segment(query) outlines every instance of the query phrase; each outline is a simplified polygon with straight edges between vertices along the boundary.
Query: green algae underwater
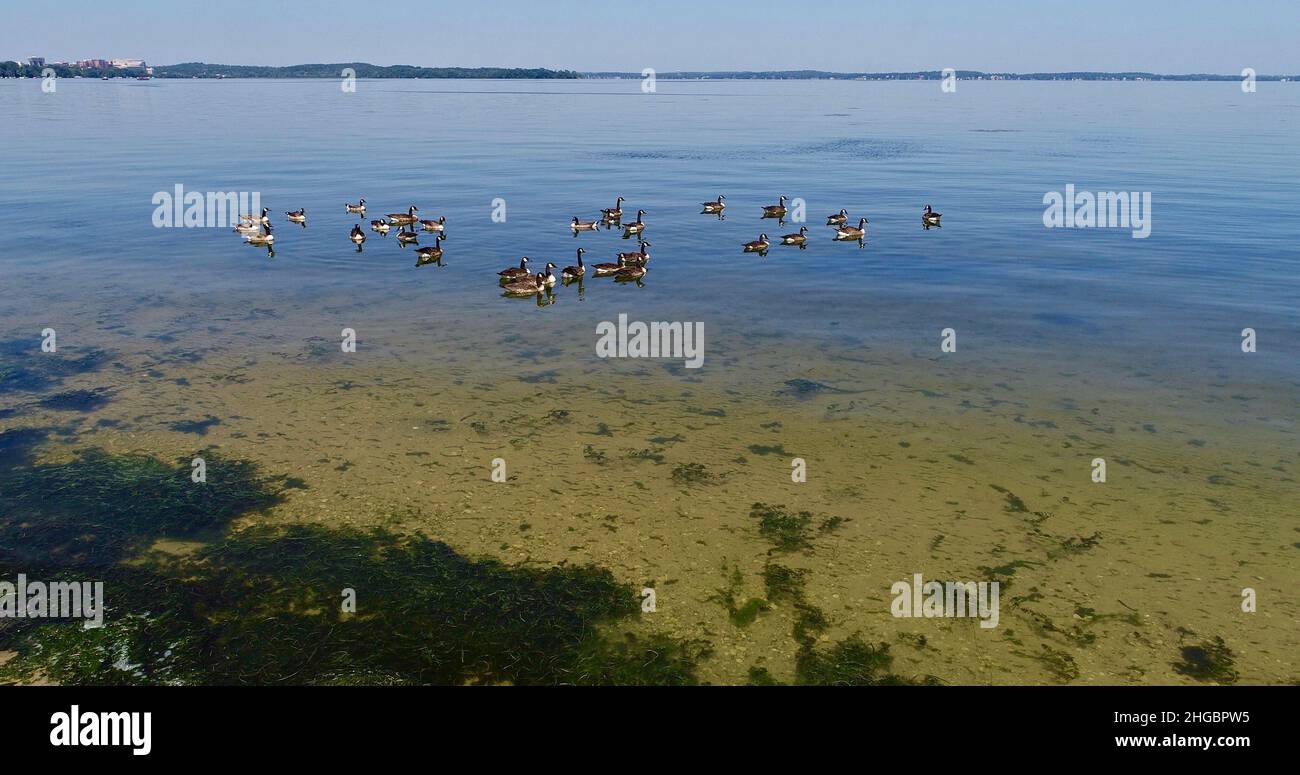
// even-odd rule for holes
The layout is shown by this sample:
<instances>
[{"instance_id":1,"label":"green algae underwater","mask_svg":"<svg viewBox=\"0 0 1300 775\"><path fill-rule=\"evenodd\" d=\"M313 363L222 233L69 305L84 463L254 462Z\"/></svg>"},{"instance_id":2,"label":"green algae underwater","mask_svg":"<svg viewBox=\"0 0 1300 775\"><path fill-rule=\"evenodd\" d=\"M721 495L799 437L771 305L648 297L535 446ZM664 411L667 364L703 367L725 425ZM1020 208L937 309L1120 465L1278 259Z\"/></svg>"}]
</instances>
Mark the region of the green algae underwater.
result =
<instances>
[{"instance_id":1,"label":"green algae underwater","mask_svg":"<svg viewBox=\"0 0 1300 775\"><path fill-rule=\"evenodd\" d=\"M9 619L0 626L0 651L16 652L0 669L0 683L53 682L70 685L407 684L695 684L697 661L710 653L708 643L634 632L641 608L636 590L594 565L536 569L465 557L443 542L376 529L352 531L305 525L257 525L232 532L231 521L279 503L286 489L305 486L289 477L264 475L254 463L205 451L208 482L192 484L189 461L170 463L141 455L115 455L91 449L60 463L33 463L30 450L52 433L46 428L0 432L0 574L59 580L95 578L113 592L104 626L86 629L80 623ZM806 607L795 630L802 645L796 674L802 684L908 684L912 680L891 674L888 644L868 645L856 637L819 651L809 635L821 613ZM178 557L149 550L157 539L210 538L196 553ZM769 597L801 599L799 577L787 571L780 591L769 579ZM356 612L345 612L339 597L344 590L356 590ZM755 683L774 683L763 668L754 668Z\"/></svg>"}]
</instances>

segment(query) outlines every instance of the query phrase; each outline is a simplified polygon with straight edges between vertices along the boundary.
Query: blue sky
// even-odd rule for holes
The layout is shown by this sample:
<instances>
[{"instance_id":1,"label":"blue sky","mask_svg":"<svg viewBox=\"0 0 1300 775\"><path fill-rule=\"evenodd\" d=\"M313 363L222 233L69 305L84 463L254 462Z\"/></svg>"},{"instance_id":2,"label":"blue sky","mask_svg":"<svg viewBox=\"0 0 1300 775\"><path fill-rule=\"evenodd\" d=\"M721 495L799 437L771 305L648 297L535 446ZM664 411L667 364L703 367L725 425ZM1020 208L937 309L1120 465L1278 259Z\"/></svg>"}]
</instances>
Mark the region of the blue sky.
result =
<instances>
[{"instance_id":1,"label":"blue sky","mask_svg":"<svg viewBox=\"0 0 1300 775\"><path fill-rule=\"evenodd\" d=\"M54 11L29 3L6 0L0 14L0 60L42 55L50 59L137 57L159 65L187 61L277 65L310 62L370 61L378 64L535 66L584 70L801 69L872 71L955 68L1003 71L1118 70L1237 73L1248 65L1263 74L1300 73L1300 1L1282 0L1237 3L1224 0L978 0L939 2L711 0L645 2L556 0L456 2L414 2L231 0L180 3L175 0L62 0Z\"/></svg>"}]
</instances>

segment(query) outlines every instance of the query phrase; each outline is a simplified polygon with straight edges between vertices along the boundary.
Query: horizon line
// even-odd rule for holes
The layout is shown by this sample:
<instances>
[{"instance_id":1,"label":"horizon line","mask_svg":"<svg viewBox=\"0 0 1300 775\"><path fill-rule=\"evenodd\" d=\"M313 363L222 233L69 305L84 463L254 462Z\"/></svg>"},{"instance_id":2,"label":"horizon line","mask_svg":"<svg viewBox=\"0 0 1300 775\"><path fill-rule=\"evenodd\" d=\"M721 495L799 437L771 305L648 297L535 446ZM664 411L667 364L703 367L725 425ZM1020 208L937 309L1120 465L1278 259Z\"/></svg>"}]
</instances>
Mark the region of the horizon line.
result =
<instances>
[{"instance_id":1,"label":"horizon line","mask_svg":"<svg viewBox=\"0 0 1300 775\"><path fill-rule=\"evenodd\" d=\"M1172 73L1141 70L1045 70L1007 71L948 68L921 70L844 71L813 68L711 70L698 69L653 70L654 77L671 80L677 78L699 79L703 77L760 79L765 78L777 80L793 77L828 79L895 79L904 77L918 80L945 78L950 73L958 78L985 77L1031 79L1077 76L1105 77L1119 79L1136 77L1162 79L1238 80L1246 75L1203 72ZM285 65L234 64L188 61L150 66L152 70L200 67L217 69L290 71L315 68L361 66L383 70L447 71L472 72L494 71L543 72L593 77L638 79L647 77L650 73L643 71L485 65L481 66L393 64L383 65L360 61L340 62L308 62ZM1256 80L1300 80L1300 74L1277 73L1271 74L1251 73ZM26 68L25 60L0 60L0 64L11 64ZM75 62L60 61L46 64L76 67ZM301 75L289 77L334 77L323 73L319 75Z\"/></svg>"}]
</instances>

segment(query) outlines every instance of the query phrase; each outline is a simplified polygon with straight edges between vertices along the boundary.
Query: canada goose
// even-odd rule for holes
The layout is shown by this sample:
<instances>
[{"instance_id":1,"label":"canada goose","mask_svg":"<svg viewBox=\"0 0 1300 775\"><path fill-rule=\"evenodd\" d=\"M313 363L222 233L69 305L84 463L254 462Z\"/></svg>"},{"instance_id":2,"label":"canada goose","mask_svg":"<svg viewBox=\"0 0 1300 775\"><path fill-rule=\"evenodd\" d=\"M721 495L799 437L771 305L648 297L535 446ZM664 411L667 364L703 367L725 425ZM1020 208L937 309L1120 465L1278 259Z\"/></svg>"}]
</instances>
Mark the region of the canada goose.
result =
<instances>
[{"instance_id":1,"label":"canada goose","mask_svg":"<svg viewBox=\"0 0 1300 775\"><path fill-rule=\"evenodd\" d=\"M418 210L417 206L411 205L407 213L391 213L386 216L390 224L399 225L409 224L413 223L417 220L415 214Z\"/></svg>"},{"instance_id":2,"label":"canada goose","mask_svg":"<svg viewBox=\"0 0 1300 775\"><path fill-rule=\"evenodd\" d=\"M270 222L269 215L269 208L263 207L259 216L245 215L240 216L241 223L257 225L258 224L265 224Z\"/></svg>"},{"instance_id":3,"label":"canada goose","mask_svg":"<svg viewBox=\"0 0 1300 775\"><path fill-rule=\"evenodd\" d=\"M644 210L638 210L637 219L634 223L628 224L625 227L625 237L633 235L639 234L644 230L645 226L642 220L643 216L646 214Z\"/></svg>"},{"instance_id":4,"label":"canada goose","mask_svg":"<svg viewBox=\"0 0 1300 775\"><path fill-rule=\"evenodd\" d=\"M618 255L619 260L623 261L628 264L637 264L644 265L649 261L650 255L646 249L653 244L647 241L641 240L639 244L641 249L637 252L625 252Z\"/></svg>"},{"instance_id":5,"label":"canada goose","mask_svg":"<svg viewBox=\"0 0 1300 775\"><path fill-rule=\"evenodd\" d=\"M446 217L445 215L435 220L420 220L421 227L425 230L433 232L445 232L445 227Z\"/></svg>"},{"instance_id":6,"label":"canada goose","mask_svg":"<svg viewBox=\"0 0 1300 775\"><path fill-rule=\"evenodd\" d=\"M621 218L622 214L621 204L625 201L621 195L617 197L615 208L602 209L603 217L607 220L617 220Z\"/></svg>"},{"instance_id":7,"label":"canada goose","mask_svg":"<svg viewBox=\"0 0 1300 775\"><path fill-rule=\"evenodd\" d=\"M628 264L614 273L615 280L620 281L637 280L644 276L648 270L647 266L635 264Z\"/></svg>"},{"instance_id":8,"label":"canada goose","mask_svg":"<svg viewBox=\"0 0 1300 775\"><path fill-rule=\"evenodd\" d=\"M243 235L247 236L247 235L260 233L263 224L259 222L252 222L248 223L242 223L234 227L234 231Z\"/></svg>"},{"instance_id":9,"label":"canada goose","mask_svg":"<svg viewBox=\"0 0 1300 775\"><path fill-rule=\"evenodd\" d=\"M927 204L922 214L923 221L932 224L938 224L943 214L939 213L933 212L931 206Z\"/></svg>"},{"instance_id":10,"label":"canada goose","mask_svg":"<svg viewBox=\"0 0 1300 775\"><path fill-rule=\"evenodd\" d=\"M366 210L365 198L360 198L359 203L355 204L345 203L346 212L360 214L364 215Z\"/></svg>"},{"instance_id":11,"label":"canada goose","mask_svg":"<svg viewBox=\"0 0 1300 775\"><path fill-rule=\"evenodd\" d=\"M545 267L544 282L545 286L549 288L555 286L557 279L552 270L557 267L554 263L548 262Z\"/></svg>"},{"instance_id":12,"label":"canada goose","mask_svg":"<svg viewBox=\"0 0 1300 775\"><path fill-rule=\"evenodd\" d=\"M719 195L717 200L703 203L703 213L719 213L726 208L725 196Z\"/></svg>"},{"instance_id":13,"label":"canada goose","mask_svg":"<svg viewBox=\"0 0 1300 775\"><path fill-rule=\"evenodd\" d=\"M503 287L504 293L508 295L521 296L527 296L542 293L545 287L545 279L543 273L539 273L533 277L526 276L522 279L509 283Z\"/></svg>"},{"instance_id":14,"label":"canada goose","mask_svg":"<svg viewBox=\"0 0 1300 775\"><path fill-rule=\"evenodd\" d=\"M612 275L627 265L626 261L620 257L617 263L599 263L592 266L595 276L603 276Z\"/></svg>"},{"instance_id":15,"label":"canada goose","mask_svg":"<svg viewBox=\"0 0 1300 775\"><path fill-rule=\"evenodd\" d=\"M848 215L846 209L842 209L836 214L827 217L827 225L841 225L847 222Z\"/></svg>"},{"instance_id":16,"label":"canada goose","mask_svg":"<svg viewBox=\"0 0 1300 775\"><path fill-rule=\"evenodd\" d=\"M301 208L296 211L287 211L285 214L290 222L301 223L306 221L305 208Z\"/></svg>"},{"instance_id":17,"label":"canada goose","mask_svg":"<svg viewBox=\"0 0 1300 775\"><path fill-rule=\"evenodd\" d=\"M845 225L838 227L834 240L861 240L865 235L865 226L869 221L865 218L861 218L857 227Z\"/></svg>"},{"instance_id":18,"label":"canada goose","mask_svg":"<svg viewBox=\"0 0 1300 775\"><path fill-rule=\"evenodd\" d=\"M246 235L245 239L249 244L258 245L269 245L273 243L274 239L272 232L272 226L269 224L263 224L261 233Z\"/></svg>"},{"instance_id":19,"label":"canada goose","mask_svg":"<svg viewBox=\"0 0 1300 775\"><path fill-rule=\"evenodd\" d=\"M763 213L764 217L776 217L783 216L787 211L785 204L787 200L787 196L780 196L778 205L766 206L763 207Z\"/></svg>"},{"instance_id":20,"label":"canada goose","mask_svg":"<svg viewBox=\"0 0 1300 775\"><path fill-rule=\"evenodd\" d=\"M595 231L599 228L600 224L598 221L580 221L575 215L571 223L571 229L575 232L587 230Z\"/></svg>"},{"instance_id":21,"label":"canada goose","mask_svg":"<svg viewBox=\"0 0 1300 775\"><path fill-rule=\"evenodd\" d=\"M522 257L518 267L511 267L498 272L498 274L502 281L513 281L521 278L528 277L529 273L527 267L529 260L526 256Z\"/></svg>"},{"instance_id":22,"label":"canada goose","mask_svg":"<svg viewBox=\"0 0 1300 775\"><path fill-rule=\"evenodd\" d=\"M744 244L744 252L766 252L770 245L768 237L764 232L757 240Z\"/></svg>"},{"instance_id":23,"label":"canada goose","mask_svg":"<svg viewBox=\"0 0 1300 775\"><path fill-rule=\"evenodd\" d=\"M441 244L443 238L440 234L435 240L434 246L430 247L422 247L415 250L419 264L439 261L444 253Z\"/></svg>"},{"instance_id":24,"label":"canada goose","mask_svg":"<svg viewBox=\"0 0 1300 775\"><path fill-rule=\"evenodd\" d=\"M354 243L361 244L366 240L366 236L359 224L353 226L350 234L350 238Z\"/></svg>"},{"instance_id":25,"label":"canada goose","mask_svg":"<svg viewBox=\"0 0 1300 775\"><path fill-rule=\"evenodd\" d=\"M397 237L399 244L404 245L410 243L414 243L418 244L418 234L412 231L407 231L404 229L399 229Z\"/></svg>"},{"instance_id":26,"label":"canada goose","mask_svg":"<svg viewBox=\"0 0 1300 775\"><path fill-rule=\"evenodd\" d=\"M807 242L807 237L806 235L808 230L806 226L802 226L798 233L782 235L782 243L788 245L801 245Z\"/></svg>"},{"instance_id":27,"label":"canada goose","mask_svg":"<svg viewBox=\"0 0 1300 775\"><path fill-rule=\"evenodd\" d=\"M585 275L586 268L583 262L583 255L585 252L585 248L577 248L577 266L569 266L563 269L561 275L565 282L578 279Z\"/></svg>"},{"instance_id":28,"label":"canada goose","mask_svg":"<svg viewBox=\"0 0 1300 775\"><path fill-rule=\"evenodd\" d=\"M371 220L370 223L372 229L377 232L386 235L390 229L390 225L388 222L381 219Z\"/></svg>"}]
</instances>

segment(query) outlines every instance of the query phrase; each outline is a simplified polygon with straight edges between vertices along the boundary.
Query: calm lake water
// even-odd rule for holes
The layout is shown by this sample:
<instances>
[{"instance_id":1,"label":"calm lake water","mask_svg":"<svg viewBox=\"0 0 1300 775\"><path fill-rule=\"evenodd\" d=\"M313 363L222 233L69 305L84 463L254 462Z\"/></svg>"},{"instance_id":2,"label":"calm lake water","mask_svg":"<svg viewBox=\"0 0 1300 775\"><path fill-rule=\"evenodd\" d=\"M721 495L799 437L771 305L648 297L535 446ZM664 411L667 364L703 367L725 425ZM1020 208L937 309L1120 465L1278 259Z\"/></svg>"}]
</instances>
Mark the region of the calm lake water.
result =
<instances>
[{"instance_id":1,"label":"calm lake water","mask_svg":"<svg viewBox=\"0 0 1300 775\"><path fill-rule=\"evenodd\" d=\"M1244 680L1271 682L1293 678L1298 558L1296 410L1300 392L1300 254L1292 227L1300 201L1300 87L1269 82L1247 95L1234 83L962 82L949 94L935 82L670 82L645 95L638 81L359 81L351 94L332 81L61 81L50 95L35 81L0 81L10 140L0 146L0 321L11 365L39 355L41 330L55 328L61 351L112 353L104 367L42 386L13 383L0 394L8 427L63 427L63 445L38 450L53 460L89 446L174 459L208 446L306 481L304 493L249 521L395 528L509 562L592 563L635 587L658 580L660 610L640 626L711 643L698 679L743 683L755 665L791 681L801 652L779 605L740 625L720 589L760 598L771 548L750 519L754 500L848 519L824 544L789 553L830 618L829 643L857 634L895 644L895 669L954 682L1180 682L1179 648L1225 636ZM651 270L639 285L592 277L538 301L502 299L495 273L524 257L568 267L581 246L589 266L636 248L618 229L572 235L571 218L594 219L621 194L627 214L644 208ZM997 632L889 616L889 585L918 571L939 579L1011 578L1047 610L1006 612ZM154 228L154 195L180 184L190 191L258 191L276 226L274 256L223 228ZM686 371L678 361L611 361L595 358L596 326L625 312L631 319L703 322L705 367ZM1078 190L1152 192L1151 229L1045 229L1043 196L1072 184ZM413 206L448 223L443 266L416 266L414 248L370 231L361 252L347 239L351 227ZM742 243L799 230L758 216L782 195L805 201L810 244L746 256ZM870 221L865 244L832 241L824 219L841 208ZM102 391L82 412L39 403L48 389ZM1242 588L1276 591L1253 619L1239 611ZM512 491L487 481L488 461L501 456L512 468ZM809 460L809 482L791 486L790 457ZM699 211L720 193L728 200L725 220ZM1094 457L1111 465L1106 485L1088 479ZM943 213L942 228L922 229L924 205ZM358 352L339 352L343 327L357 331ZM1258 352L1242 353L1242 329L1256 330ZM705 465L712 484L692 484L689 465ZM957 352L940 352L944 328L957 331ZM364 218L343 212L364 196ZM283 217L304 207L305 228Z\"/></svg>"}]
</instances>

